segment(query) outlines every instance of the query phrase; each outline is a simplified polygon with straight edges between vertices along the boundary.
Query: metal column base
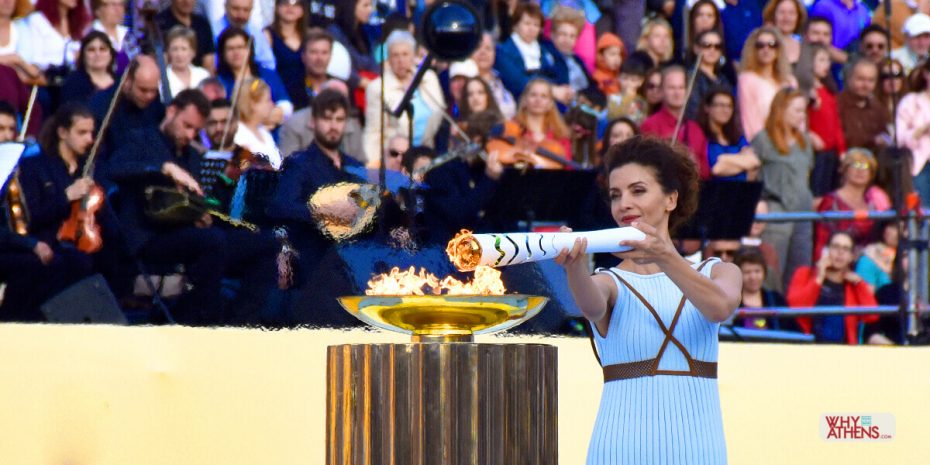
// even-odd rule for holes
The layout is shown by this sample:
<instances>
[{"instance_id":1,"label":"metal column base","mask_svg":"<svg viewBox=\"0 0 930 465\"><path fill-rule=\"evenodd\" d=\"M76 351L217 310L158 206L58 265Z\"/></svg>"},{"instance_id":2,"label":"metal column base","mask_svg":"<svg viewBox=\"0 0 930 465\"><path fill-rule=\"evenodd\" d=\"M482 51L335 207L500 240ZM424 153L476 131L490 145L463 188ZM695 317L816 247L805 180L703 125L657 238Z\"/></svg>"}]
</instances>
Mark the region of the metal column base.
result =
<instances>
[{"instance_id":1,"label":"metal column base","mask_svg":"<svg viewBox=\"0 0 930 465\"><path fill-rule=\"evenodd\" d=\"M549 345L451 343L413 343L405 344L341 345L328 347L327 377L327 464L463 465L467 464L506 465L511 464L556 465L558 452L557 415L557 348Z\"/></svg>"}]
</instances>

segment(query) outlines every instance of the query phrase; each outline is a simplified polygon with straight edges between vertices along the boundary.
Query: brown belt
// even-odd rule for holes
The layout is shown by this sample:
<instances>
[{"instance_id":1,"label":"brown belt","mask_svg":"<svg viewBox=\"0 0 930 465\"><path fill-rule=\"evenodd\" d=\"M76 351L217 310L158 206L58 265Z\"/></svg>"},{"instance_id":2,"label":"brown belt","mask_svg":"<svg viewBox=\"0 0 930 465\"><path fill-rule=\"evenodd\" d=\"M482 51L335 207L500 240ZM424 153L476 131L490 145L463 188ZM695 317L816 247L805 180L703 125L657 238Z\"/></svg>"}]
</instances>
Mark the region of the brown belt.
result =
<instances>
[{"instance_id":1,"label":"brown belt","mask_svg":"<svg viewBox=\"0 0 930 465\"><path fill-rule=\"evenodd\" d=\"M604 382L621 380L660 375L667 375L688 376L717 379L717 363L691 359L689 360L690 370L686 371L662 370L658 369L659 360L656 358L634 362L615 364L603 367Z\"/></svg>"}]
</instances>

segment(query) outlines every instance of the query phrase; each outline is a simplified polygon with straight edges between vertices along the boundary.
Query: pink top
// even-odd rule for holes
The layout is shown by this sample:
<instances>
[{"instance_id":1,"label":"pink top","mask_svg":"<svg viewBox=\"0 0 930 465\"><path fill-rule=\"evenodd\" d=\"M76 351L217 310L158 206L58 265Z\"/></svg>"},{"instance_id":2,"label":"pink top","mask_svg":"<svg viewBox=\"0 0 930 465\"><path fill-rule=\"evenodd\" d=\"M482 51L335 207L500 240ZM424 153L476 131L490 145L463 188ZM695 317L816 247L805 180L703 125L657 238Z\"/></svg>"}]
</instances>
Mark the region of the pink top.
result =
<instances>
[{"instance_id":1,"label":"pink top","mask_svg":"<svg viewBox=\"0 0 930 465\"><path fill-rule=\"evenodd\" d=\"M926 92L913 92L906 95L900 102L897 110L896 121L898 132L898 139L901 145L912 150L913 156L912 174L915 176L919 174L930 157L930 131L926 131L920 138L915 138L914 134L917 129L930 124L930 98Z\"/></svg>"},{"instance_id":2,"label":"pink top","mask_svg":"<svg viewBox=\"0 0 930 465\"><path fill-rule=\"evenodd\" d=\"M751 71L744 71L739 73L737 82L739 110L743 131L747 140L751 141L756 135L764 129L765 122L768 116L772 100L778 91L783 87ZM788 84L796 86L796 82Z\"/></svg>"}]
</instances>

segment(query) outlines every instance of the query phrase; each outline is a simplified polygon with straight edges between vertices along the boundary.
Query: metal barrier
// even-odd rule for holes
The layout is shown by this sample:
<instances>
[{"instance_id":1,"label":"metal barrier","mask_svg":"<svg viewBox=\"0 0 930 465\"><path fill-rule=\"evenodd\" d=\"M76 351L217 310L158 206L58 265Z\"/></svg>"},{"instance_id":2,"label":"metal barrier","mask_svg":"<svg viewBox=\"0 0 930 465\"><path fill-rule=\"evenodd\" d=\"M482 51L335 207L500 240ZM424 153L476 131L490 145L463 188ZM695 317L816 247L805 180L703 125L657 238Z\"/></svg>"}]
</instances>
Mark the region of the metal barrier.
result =
<instances>
[{"instance_id":1,"label":"metal barrier","mask_svg":"<svg viewBox=\"0 0 930 465\"><path fill-rule=\"evenodd\" d=\"M899 312L899 306L883 305L885 306L852 307L838 306L796 307L741 308L736 311L736 317L765 317L786 318L802 316L816 316L858 314L895 314Z\"/></svg>"}]
</instances>

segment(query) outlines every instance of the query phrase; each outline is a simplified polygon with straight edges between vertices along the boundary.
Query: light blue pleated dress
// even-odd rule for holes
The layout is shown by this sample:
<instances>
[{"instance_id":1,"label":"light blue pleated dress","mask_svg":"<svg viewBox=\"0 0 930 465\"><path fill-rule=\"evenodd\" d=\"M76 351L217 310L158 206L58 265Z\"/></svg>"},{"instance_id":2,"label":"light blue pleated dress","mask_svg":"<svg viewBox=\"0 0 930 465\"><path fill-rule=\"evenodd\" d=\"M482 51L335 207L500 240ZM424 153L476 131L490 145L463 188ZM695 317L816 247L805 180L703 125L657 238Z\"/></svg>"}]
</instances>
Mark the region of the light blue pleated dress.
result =
<instances>
[{"instance_id":1,"label":"light blue pleated dress","mask_svg":"<svg viewBox=\"0 0 930 465\"><path fill-rule=\"evenodd\" d=\"M718 465L727 463L726 447L716 378L659 374L628 379L619 379L605 383L587 457L587 465L676 465ZM649 310L633 292L615 276L620 276L649 302L669 329L683 294L664 273L641 275L613 268L611 276L618 287L617 301L613 309L606 339L592 326L593 338L603 366L656 358L667 336ZM694 361L717 362L719 324L710 322L689 302L685 302L681 315L671 334L682 344ZM667 344L657 369L689 372L689 361L676 344L672 342ZM701 269L701 274L709 277L712 268L719 260L713 259Z\"/></svg>"}]
</instances>

